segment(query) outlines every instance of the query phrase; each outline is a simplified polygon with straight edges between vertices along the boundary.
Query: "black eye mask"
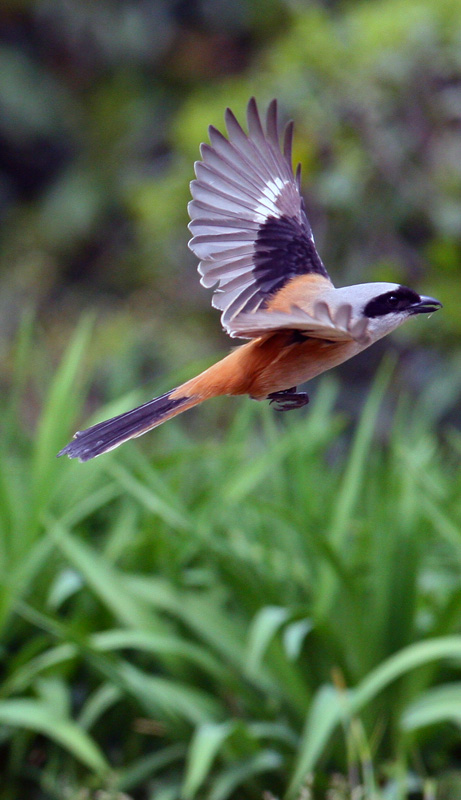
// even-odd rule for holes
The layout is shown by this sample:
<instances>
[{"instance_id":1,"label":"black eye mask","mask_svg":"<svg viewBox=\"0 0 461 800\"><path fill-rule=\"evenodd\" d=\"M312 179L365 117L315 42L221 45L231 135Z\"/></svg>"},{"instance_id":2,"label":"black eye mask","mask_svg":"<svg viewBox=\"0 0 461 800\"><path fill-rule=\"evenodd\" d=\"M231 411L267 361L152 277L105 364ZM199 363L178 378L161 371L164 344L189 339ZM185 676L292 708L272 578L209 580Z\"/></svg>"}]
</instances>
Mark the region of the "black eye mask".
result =
<instances>
[{"instance_id":1,"label":"black eye mask","mask_svg":"<svg viewBox=\"0 0 461 800\"><path fill-rule=\"evenodd\" d=\"M373 318L405 310L421 301L421 297L415 292L407 287L401 286L396 289L382 294L373 299L368 302L364 309L364 315L370 318Z\"/></svg>"}]
</instances>

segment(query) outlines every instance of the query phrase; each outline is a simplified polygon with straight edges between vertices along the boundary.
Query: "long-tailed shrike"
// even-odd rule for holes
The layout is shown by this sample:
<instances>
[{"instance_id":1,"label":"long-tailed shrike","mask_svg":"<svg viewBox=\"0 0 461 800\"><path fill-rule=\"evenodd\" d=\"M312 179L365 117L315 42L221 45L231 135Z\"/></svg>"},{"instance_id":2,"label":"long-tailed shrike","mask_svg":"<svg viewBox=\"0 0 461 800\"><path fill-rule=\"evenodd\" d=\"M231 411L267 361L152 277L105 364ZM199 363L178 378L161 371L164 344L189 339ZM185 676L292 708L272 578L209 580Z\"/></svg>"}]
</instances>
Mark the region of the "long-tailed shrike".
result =
<instances>
[{"instance_id":1,"label":"long-tailed shrike","mask_svg":"<svg viewBox=\"0 0 461 800\"><path fill-rule=\"evenodd\" d=\"M195 164L196 179L191 183L192 201L189 205L191 239L189 246L200 260L201 284L215 288L211 304L222 311L221 323L230 336L250 340L193 379L141 406L75 434L74 438L59 454L86 461L140 435L205 400L220 395L248 395L255 400L268 400L280 410L299 408L308 402L308 395L297 390L297 386L359 353L415 315L440 309L442 303L399 284L375 282L335 288L317 252L300 190L300 166L293 174L291 150L294 124L286 125L281 148L277 124L277 105L275 99L268 107L265 128L261 123L255 99L250 100L247 111L248 135L244 131L230 110L226 111L227 138L212 126L209 130L210 143L201 145L202 160Z\"/></svg>"}]
</instances>

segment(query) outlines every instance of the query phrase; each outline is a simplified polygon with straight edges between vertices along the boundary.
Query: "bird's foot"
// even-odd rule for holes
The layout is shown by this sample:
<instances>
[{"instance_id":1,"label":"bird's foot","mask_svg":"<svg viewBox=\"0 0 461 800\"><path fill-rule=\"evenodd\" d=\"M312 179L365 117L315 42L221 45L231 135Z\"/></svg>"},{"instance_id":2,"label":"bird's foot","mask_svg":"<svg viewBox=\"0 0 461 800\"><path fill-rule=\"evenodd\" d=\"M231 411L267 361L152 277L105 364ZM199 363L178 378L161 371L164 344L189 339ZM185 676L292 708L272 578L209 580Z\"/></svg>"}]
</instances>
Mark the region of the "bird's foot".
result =
<instances>
[{"instance_id":1,"label":"bird's foot","mask_svg":"<svg viewBox=\"0 0 461 800\"><path fill-rule=\"evenodd\" d=\"M309 397L307 393L303 392L297 392L296 387L292 387L292 388L278 392L274 392L268 395L268 398L271 404L276 403L275 408L280 411L287 411L300 408L308 404L309 402Z\"/></svg>"}]
</instances>

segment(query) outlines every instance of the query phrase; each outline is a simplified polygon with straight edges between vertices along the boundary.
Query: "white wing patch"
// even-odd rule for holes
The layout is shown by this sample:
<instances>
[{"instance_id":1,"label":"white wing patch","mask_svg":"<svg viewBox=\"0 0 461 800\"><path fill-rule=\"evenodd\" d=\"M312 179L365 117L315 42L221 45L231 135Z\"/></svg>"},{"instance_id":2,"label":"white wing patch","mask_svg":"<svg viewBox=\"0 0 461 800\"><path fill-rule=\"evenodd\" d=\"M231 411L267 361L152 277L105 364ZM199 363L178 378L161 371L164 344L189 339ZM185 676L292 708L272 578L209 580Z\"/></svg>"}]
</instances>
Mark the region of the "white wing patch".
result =
<instances>
[{"instance_id":1,"label":"white wing patch","mask_svg":"<svg viewBox=\"0 0 461 800\"><path fill-rule=\"evenodd\" d=\"M280 216L280 210L277 206L277 201L281 196L283 188L288 185L288 181L284 181L278 177L273 180L269 181L263 190L263 192L259 202L255 209L255 214L261 218L257 220L263 222L270 216Z\"/></svg>"}]
</instances>

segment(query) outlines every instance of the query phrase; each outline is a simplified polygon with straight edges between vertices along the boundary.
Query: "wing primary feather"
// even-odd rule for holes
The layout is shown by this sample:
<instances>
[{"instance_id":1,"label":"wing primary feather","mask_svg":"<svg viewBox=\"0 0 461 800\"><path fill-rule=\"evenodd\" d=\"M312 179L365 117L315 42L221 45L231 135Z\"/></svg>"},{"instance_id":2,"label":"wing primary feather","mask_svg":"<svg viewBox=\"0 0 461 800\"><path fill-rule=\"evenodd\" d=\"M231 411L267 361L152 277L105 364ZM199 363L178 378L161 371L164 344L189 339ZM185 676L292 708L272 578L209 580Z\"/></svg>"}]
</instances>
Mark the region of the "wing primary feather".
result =
<instances>
[{"instance_id":1,"label":"wing primary feather","mask_svg":"<svg viewBox=\"0 0 461 800\"><path fill-rule=\"evenodd\" d=\"M237 170L235 161L231 161L223 155L216 152L211 145L205 143L201 145L201 152L203 163L208 165L227 177L231 179L235 179L237 173L239 180L251 186L255 191L259 191L261 180L257 173L246 168L244 173L241 169ZM200 162L196 162L195 166Z\"/></svg>"},{"instance_id":2,"label":"wing primary feather","mask_svg":"<svg viewBox=\"0 0 461 800\"><path fill-rule=\"evenodd\" d=\"M279 147L279 138L277 118L277 100L273 99L268 106L266 114L266 129L268 137L277 148Z\"/></svg>"},{"instance_id":3,"label":"wing primary feather","mask_svg":"<svg viewBox=\"0 0 461 800\"><path fill-rule=\"evenodd\" d=\"M227 153L233 162L241 164L244 171L249 170L255 173L261 182L261 178L265 182L272 179L272 175L268 166L260 156L258 149L255 147L249 149L242 140L242 144L244 148L243 152L239 149L213 126L209 126L209 133L210 141L218 154L222 155ZM247 144L251 140L247 139Z\"/></svg>"},{"instance_id":4,"label":"wing primary feather","mask_svg":"<svg viewBox=\"0 0 461 800\"><path fill-rule=\"evenodd\" d=\"M233 112L228 106L225 111L225 124L230 138L234 135L238 138L242 137L246 140L248 138Z\"/></svg>"},{"instance_id":5,"label":"wing primary feather","mask_svg":"<svg viewBox=\"0 0 461 800\"><path fill-rule=\"evenodd\" d=\"M221 323L230 334L245 337L243 330L252 329L254 337L277 321L272 314L266 321L270 299L292 279L307 274L316 274L330 280L315 248L300 189L300 164L294 173L292 162L293 121L284 126L281 142L277 100L270 101L263 122L253 96L247 106L247 134L230 108L225 111L226 136L213 126L209 128L210 143L201 146L202 160L195 164L196 178L191 184L193 199L189 204L191 238L189 245L200 259L199 270L202 285L214 288L213 305L222 309ZM246 320L258 309L258 320ZM295 320L296 326L300 325L299 312ZM243 315L245 319L243 329L239 322Z\"/></svg>"},{"instance_id":6,"label":"wing primary feather","mask_svg":"<svg viewBox=\"0 0 461 800\"><path fill-rule=\"evenodd\" d=\"M204 235L209 229L221 229L224 232L230 232L234 229L256 232L259 230L260 225L257 221L228 219L224 223L221 218L213 219L209 217L200 217L196 216L188 225L190 231L193 232L202 228L205 230L201 231ZM193 205L196 206L195 201L191 201L189 205Z\"/></svg>"},{"instance_id":7,"label":"wing primary feather","mask_svg":"<svg viewBox=\"0 0 461 800\"><path fill-rule=\"evenodd\" d=\"M222 192L216 191L211 191L196 183L192 190L192 194L195 199L204 204L215 205L215 213L219 212L237 217L243 219L247 218L251 220L255 218L255 215L251 205L239 199L235 199Z\"/></svg>"},{"instance_id":8,"label":"wing primary feather","mask_svg":"<svg viewBox=\"0 0 461 800\"><path fill-rule=\"evenodd\" d=\"M284 133L283 144L283 150L284 156L292 173L292 151L294 128L294 124L293 120L290 120L285 127Z\"/></svg>"},{"instance_id":9,"label":"wing primary feather","mask_svg":"<svg viewBox=\"0 0 461 800\"><path fill-rule=\"evenodd\" d=\"M227 232L198 235L194 235L194 243L195 245L203 243L223 243L228 244L232 247L234 243L240 246L242 242L254 242L254 237L250 231L233 231L231 232Z\"/></svg>"},{"instance_id":10,"label":"wing primary feather","mask_svg":"<svg viewBox=\"0 0 461 800\"><path fill-rule=\"evenodd\" d=\"M267 216L270 213L277 213L274 203L276 198L272 199L269 197L259 195L252 190L229 179L221 176L212 168L207 167L204 163L199 165L196 170L197 180L191 183L191 190L194 197L198 197L197 191L197 187L207 191L219 193L230 198L235 201L241 201L248 207L253 209L263 205L267 210Z\"/></svg>"},{"instance_id":11,"label":"wing primary feather","mask_svg":"<svg viewBox=\"0 0 461 800\"><path fill-rule=\"evenodd\" d=\"M231 190L238 194L243 193L254 202L259 203L262 201L261 194L261 189L244 180L238 182L233 178L218 170L220 169L202 162L197 162L195 170L197 178L205 185L207 185L211 188L217 188L221 187L224 191Z\"/></svg>"},{"instance_id":12,"label":"wing primary feather","mask_svg":"<svg viewBox=\"0 0 461 800\"><path fill-rule=\"evenodd\" d=\"M253 256L230 258L224 262L216 262L214 266L212 262L201 262L199 272L205 277L213 278L217 275L216 280L222 276L224 277L230 273L234 274L236 269L245 269L249 270L253 261L252 257Z\"/></svg>"},{"instance_id":13,"label":"wing primary feather","mask_svg":"<svg viewBox=\"0 0 461 800\"><path fill-rule=\"evenodd\" d=\"M300 192L301 186L301 169L302 171L301 162L297 165L295 178L299 190Z\"/></svg>"},{"instance_id":14,"label":"wing primary feather","mask_svg":"<svg viewBox=\"0 0 461 800\"><path fill-rule=\"evenodd\" d=\"M201 273L200 283L207 288L213 287L219 279L220 284L215 290L215 294L225 292L225 282L234 277L239 277L244 278L248 273L248 267L234 266L233 270L229 270L227 264L225 268L218 269L215 273L211 274L209 272Z\"/></svg>"},{"instance_id":15,"label":"wing primary feather","mask_svg":"<svg viewBox=\"0 0 461 800\"><path fill-rule=\"evenodd\" d=\"M200 201L193 200L188 205L189 214L193 215L198 210L201 214L205 212L207 216L205 221L210 225L222 225L224 220L227 226L232 224L237 228L242 229L243 227L255 230L255 237L260 227L260 223L247 215L239 214L228 211L227 213L222 209L218 209Z\"/></svg>"},{"instance_id":16,"label":"wing primary feather","mask_svg":"<svg viewBox=\"0 0 461 800\"><path fill-rule=\"evenodd\" d=\"M208 203L203 199L198 199L194 198L195 206L192 210L198 209L207 211L212 219L217 219L219 215L224 218L231 217L239 220L246 225L247 221L252 222L256 222L255 215L241 204L233 201L228 201L217 193L211 198L216 205L212 205Z\"/></svg>"},{"instance_id":17,"label":"wing primary feather","mask_svg":"<svg viewBox=\"0 0 461 800\"><path fill-rule=\"evenodd\" d=\"M270 165L275 174L282 179L286 179L291 177L289 171L286 171L286 165L282 159L277 159L274 155L271 145L275 146L277 151L280 152L280 145L278 139L278 135L271 141L272 137L270 136L269 131L267 137L264 131L255 99L253 96L248 105L247 115L248 121L249 137L257 142L261 151L267 150L267 154L270 159ZM272 101L268 108L266 125L270 124L276 131L277 127L276 120L269 121L273 115L277 113L277 106L276 101Z\"/></svg>"},{"instance_id":18,"label":"wing primary feather","mask_svg":"<svg viewBox=\"0 0 461 800\"><path fill-rule=\"evenodd\" d=\"M264 148L257 148L251 138L247 136L238 122L235 116L231 110L227 108L225 119L230 143L241 150L251 162L256 160L263 168L268 169L269 166L266 162L264 156ZM261 127L262 134L264 138L264 141L267 145L263 132ZM267 173L270 175L270 168Z\"/></svg>"},{"instance_id":19,"label":"wing primary feather","mask_svg":"<svg viewBox=\"0 0 461 800\"><path fill-rule=\"evenodd\" d=\"M248 103L247 112L247 119L249 134L251 138L258 142L260 146L264 146L266 141L259 114L255 98L253 96Z\"/></svg>"}]
</instances>

